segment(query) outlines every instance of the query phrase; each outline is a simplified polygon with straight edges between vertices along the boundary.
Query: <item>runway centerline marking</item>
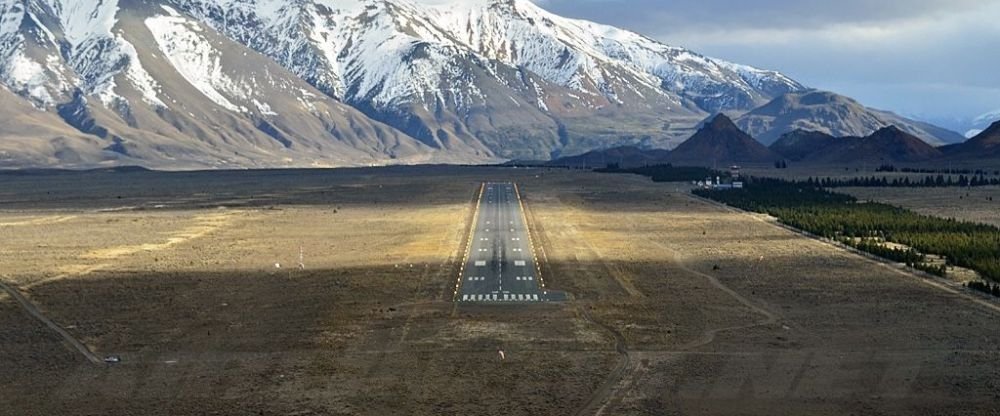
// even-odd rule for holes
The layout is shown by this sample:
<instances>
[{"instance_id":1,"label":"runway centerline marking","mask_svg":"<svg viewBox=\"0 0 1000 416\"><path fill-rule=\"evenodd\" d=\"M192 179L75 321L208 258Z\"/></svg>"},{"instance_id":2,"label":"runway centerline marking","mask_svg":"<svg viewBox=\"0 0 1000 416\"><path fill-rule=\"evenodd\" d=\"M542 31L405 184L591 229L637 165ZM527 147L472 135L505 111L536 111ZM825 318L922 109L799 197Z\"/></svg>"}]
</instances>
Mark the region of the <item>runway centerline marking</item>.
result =
<instances>
[{"instance_id":1,"label":"runway centerline marking","mask_svg":"<svg viewBox=\"0 0 1000 416\"><path fill-rule=\"evenodd\" d=\"M538 268L538 261L533 250L529 228L517 184L507 183L484 183L480 186L481 192L480 197L489 203L477 209L475 224L469 235L469 241L477 241L471 251L477 256L463 260L463 277L459 279L454 300L462 302L498 301L512 303L564 300L566 295L556 292L544 291L544 282L539 276L539 272L529 267ZM475 271L464 274L467 268ZM504 223L508 226L497 226Z\"/></svg>"}]
</instances>

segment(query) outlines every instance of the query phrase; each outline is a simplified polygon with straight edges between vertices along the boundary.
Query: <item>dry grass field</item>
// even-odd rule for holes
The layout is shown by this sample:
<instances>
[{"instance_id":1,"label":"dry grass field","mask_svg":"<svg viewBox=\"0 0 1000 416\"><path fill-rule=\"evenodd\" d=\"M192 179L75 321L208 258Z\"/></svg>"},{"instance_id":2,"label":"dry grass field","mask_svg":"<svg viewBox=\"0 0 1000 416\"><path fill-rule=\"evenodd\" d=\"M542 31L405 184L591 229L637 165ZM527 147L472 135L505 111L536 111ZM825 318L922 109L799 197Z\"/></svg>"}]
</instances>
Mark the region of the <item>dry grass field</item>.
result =
<instances>
[{"instance_id":1,"label":"dry grass field","mask_svg":"<svg viewBox=\"0 0 1000 416\"><path fill-rule=\"evenodd\" d=\"M956 187L942 188L840 188L838 191L850 194L861 200L870 200L887 203L907 208L923 214L983 223L1000 226L1000 187L988 187L962 188Z\"/></svg>"},{"instance_id":2,"label":"dry grass field","mask_svg":"<svg viewBox=\"0 0 1000 416\"><path fill-rule=\"evenodd\" d=\"M44 314L100 356L120 355L122 363L94 365L0 291L0 414L285 415L368 414L393 415L698 414L989 414L1000 396L1000 308L964 292L944 289L820 242L804 238L760 218L692 199L676 184L654 184L641 177L552 170L429 167L287 172L89 173L70 175L0 175L0 278L29 298ZM457 305L450 301L476 189L485 180L516 180L525 199L546 285L572 293L569 303L530 305ZM508 352L506 361L496 359L498 346ZM300 247L305 268L298 269Z\"/></svg>"}]
</instances>

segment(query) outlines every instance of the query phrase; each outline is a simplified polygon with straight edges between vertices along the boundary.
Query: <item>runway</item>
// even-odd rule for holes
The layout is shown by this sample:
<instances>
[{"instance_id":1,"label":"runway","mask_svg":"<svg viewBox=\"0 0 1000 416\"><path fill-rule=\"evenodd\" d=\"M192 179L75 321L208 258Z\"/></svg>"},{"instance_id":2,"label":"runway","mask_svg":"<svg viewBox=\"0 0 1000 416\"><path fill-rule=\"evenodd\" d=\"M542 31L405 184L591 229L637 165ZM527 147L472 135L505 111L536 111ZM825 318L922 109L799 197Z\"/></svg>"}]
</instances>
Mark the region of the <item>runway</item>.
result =
<instances>
[{"instance_id":1,"label":"runway","mask_svg":"<svg viewBox=\"0 0 1000 416\"><path fill-rule=\"evenodd\" d=\"M455 299L460 302L543 302L564 300L564 293L549 291L545 288L524 213L519 189L515 183L484 183L481 188L475 217Z\"/></svg>"}]
</instances>

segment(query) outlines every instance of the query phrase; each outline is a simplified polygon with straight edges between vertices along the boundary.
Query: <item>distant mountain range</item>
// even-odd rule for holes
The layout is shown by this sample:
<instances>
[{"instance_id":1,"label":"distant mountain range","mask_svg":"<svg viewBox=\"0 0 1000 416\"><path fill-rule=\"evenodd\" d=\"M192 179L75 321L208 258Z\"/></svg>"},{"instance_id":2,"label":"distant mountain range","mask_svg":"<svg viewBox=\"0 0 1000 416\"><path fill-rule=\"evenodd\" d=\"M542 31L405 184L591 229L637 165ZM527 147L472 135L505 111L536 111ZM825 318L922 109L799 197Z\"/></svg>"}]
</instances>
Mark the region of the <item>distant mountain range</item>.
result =
<instances>
[{"instance_id":1,"label":"distant mountain range","mask_svg":"<svg viewBox=\"0 0 1000 416\"><path fill-rule=\"evenodd\" d=\"M972 164L982 167L995 166L1000 160L1000 122L996 122L978 135L962 143L934 147L917 137L894 126L885 127L863 137L836 137L820 131L795 130L784 134L769 147L765 147L740 129L727 117L721 114L707 120L696 134L672 151L642 149L634 147L625 147L589 152L581 156L562 158L549 162L550 166L594 167L616 164L622 167L631 167L669 163L674 165L718 167L734 164L760 166L782 161L809 166L858 166L862 164L873 166L884 164L918 165L952 163Z\"/></svg>"},{"instance_id":2,"label":"distant mountain range","mask_svg":"<svg viewBox=\"0 0 1000 416\"><path fill-rule=\"evenodd\" d=\"M738 128L731 119L723 114L718 114L707 119L693 136L671 151L654 149L645 150L634 147L621 147L589 152L583 155L557 159L548 163L554 166L590 167L602 167L608 164L616 164L622 167L630 167L669 163L677 165L723 167L732 164L750 164L754 165L769 164L784 159L781 155L775 153Z\"/></svg>"},{"instance_id":3,"label":"distant mountain range","mask_svg":"<svg viewBox=\"0 0 1000 416\"><path fill-rule=\"evenodd\" d=\"M943 153L920 139L894 126L890 126L879 130L865 137L834 137L821 132L811 132L795 131L782 136L770 148L791 160L815 164L878 164L905 163L926 161L941 157Z\"/></svg>"},{"instance_id":4,"label":"distant mountain range","mask_svg":"<svg viewBox=\"0 0 1000 416\"><path fill-rule=\"evenodd\" d=\"M964 135L968 138L976 136L988 127L995 122L1000 121L1000 110L993 111L983 114L973 119L970 124L969 128Z\"/></svg>"},{"instance_id":5,"label":"distant mountain range","mask_svg":"<svg viewBox=\"0 0 1000 416\"><path fill-rule=\"evenodd\" d=\"M94 167L133 164L166 169L343 166L426 163L477 163L516 159L542 160L624 145L646 148L671 148L691 136L703 119L720 111L735 116L737 124L766 143L795 128L809 128L837 135L864 135L891 124L932 144L960 142L958 134L862 106L846 97L810 90L781 73L714 59L617 28L556 16L525 0L459 0L429 3L405 0L0 0L0 117L7 121L0 128L0 167Z\"/></svg>"},{"instance_id":6,"label":"distant mountain range","mask_svg":"<svg viewBox=\"0 0 1000 416\"><path fill-rule=\"evenodd\" d=\"M781 135L796 130L816 131L839 137L848 136L864 136L882 128L894 126L934 146L960 142L966 139L962 135L927 123L911 120L889 112L867 108L853 99L829 92L811 90L785 94L765 105L748 112L739 117L736 122L740 127L766 145L774 143Z\"/></svg>"}]
</instances>

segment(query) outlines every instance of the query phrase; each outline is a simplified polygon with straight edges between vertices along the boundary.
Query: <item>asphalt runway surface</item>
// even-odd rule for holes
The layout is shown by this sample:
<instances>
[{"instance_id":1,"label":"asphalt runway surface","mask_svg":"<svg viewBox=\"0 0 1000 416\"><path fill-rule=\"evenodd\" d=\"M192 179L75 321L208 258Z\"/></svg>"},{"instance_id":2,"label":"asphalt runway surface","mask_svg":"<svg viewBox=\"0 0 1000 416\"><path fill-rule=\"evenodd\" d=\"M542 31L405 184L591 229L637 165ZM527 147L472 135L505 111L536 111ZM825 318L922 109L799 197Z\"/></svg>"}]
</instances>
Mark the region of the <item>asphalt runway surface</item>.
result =
<instances>
[{"instance_id":1,"label":"asphalt runway surface","mask_svg":"<svg viewBox=\"0 0 1000 416\"><path fill-rule=\"evenodd\" d=\"M484 183L481 189L475 221L471 234L456 300L460 302L503 302L514 303L560 301L566 299L563 293L545 289L525 217L519 190L515 183Z\"/></svg>"}]
</instances>

